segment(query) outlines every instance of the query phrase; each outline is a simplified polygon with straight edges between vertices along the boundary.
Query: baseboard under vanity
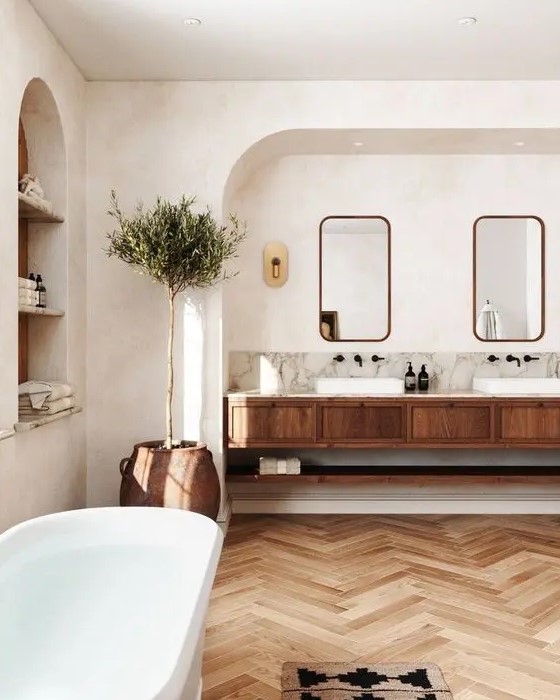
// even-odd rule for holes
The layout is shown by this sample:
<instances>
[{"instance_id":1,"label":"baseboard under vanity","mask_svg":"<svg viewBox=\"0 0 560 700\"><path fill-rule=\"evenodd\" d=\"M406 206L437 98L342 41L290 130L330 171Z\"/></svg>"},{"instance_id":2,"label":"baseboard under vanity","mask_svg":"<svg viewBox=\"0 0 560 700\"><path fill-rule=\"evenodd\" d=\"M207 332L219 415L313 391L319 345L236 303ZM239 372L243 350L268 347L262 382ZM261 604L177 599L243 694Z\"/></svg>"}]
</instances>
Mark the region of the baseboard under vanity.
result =
<instances>
[{"instance_id":1,"label":"baseboard under vanity","mask_svg":"<svg viewBox=\"0 0 560 700\"><path fill-rule=\"evenodd\" d=\"M461 489L429 492L426 488L415 491L360 492L300 493L293 490L272 492L257 491L254 487L249 491L238 489L230 493L233 514L428 514L560 514L560 488L556 486L550 489L536 488L506 488L502 486L499 493L495 488L486 491L475 489L470 492Z\"/></svg>"}]
</instances>

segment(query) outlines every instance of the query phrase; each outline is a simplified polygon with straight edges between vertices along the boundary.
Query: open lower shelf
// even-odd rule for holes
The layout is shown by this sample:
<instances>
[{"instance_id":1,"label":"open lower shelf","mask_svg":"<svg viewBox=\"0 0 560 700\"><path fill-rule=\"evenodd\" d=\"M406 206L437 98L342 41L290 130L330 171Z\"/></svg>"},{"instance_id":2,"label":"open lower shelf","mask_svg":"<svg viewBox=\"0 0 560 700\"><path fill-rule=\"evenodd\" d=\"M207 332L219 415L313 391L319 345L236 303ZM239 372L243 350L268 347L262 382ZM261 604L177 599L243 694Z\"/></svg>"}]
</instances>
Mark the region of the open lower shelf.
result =
<instances>
[{"instance_id":1,"label":"open lower shelf","mask_svg":"<svg viewBox=\"0 0 560 700\"><path fill-rule=\"evenodd\" d=\"M50 308L27 306L18 306L18 313L23 314L37 315L55 317L62 317L65 315L64 311L58 309Z\"/></svg>"},{"instance_id":2,"label":"open lower shelf","mask_svg":"<svg viewBox=\"0 0 560 700\"><path fill-rule=\"evenodd\" d=\"M64 218L49 212L34 203L32 199L18 192L18 217L29 221L33 223L64 223Z\"/></svg>"},{"instance_id":3,"label":"open lower shelf","mask_svg":"<svg viewBox=\"0 0 560 700\"><path fill-rule=\"evenodd\" d=\"M359 483L370 482L400 484L418 484L433 485L445 483L526 483L531 482L560 483L560 467L534 467L530 466L502 467L455 467L451 468L437 467L386 467L352 466L337 467L302 465L301 474L295 475L280 474L268 475L260 475L255 467L251 466L230 465L225 480L232 483L247 482L281 483L285 482L300 483Z\"/></svg>"}]
</instances>

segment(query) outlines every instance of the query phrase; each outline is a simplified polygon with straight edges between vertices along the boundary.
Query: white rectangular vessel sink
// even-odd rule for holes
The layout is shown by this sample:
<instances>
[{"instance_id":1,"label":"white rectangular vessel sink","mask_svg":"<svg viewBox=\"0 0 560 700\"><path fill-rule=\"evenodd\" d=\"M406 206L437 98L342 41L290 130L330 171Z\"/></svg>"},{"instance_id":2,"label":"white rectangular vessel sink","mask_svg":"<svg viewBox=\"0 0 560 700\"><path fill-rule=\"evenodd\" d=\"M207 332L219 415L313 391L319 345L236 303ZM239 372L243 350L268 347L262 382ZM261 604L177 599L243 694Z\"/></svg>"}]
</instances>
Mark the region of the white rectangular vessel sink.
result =
<instances>
[{"instance_id":1,"label":"white rectangular vessel sink","mask_svg":"<svg viewBox=\"0 0 560 700\"><path fill-rule=\"evenodd\" d=\"M320 394L365 395L371 395L404 394L404 380L396 378L368 378L366 377L334 378L321 377L316 379L316 393Z\"/></svg>"},{"instance_id":2,"label":"white rectangular vessel sink","mask_svg":"<svg viewBox=\"0 0 560 700\"><path fill-rule=\"evenodd\" d=\"M501 395L518 394L553 394L560 395L560 378L473 378L473 389L487 394Z\"/></svg>"}]
</instances>

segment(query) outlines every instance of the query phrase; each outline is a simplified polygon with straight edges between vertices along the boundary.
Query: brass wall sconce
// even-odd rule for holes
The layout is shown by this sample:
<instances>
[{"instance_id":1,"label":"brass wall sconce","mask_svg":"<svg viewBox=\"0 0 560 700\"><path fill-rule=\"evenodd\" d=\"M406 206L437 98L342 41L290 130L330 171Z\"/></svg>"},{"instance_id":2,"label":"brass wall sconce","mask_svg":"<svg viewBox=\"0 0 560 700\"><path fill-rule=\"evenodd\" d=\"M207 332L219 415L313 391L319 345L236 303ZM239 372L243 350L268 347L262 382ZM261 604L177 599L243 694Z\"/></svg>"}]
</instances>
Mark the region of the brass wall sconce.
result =
<instances>
[{"instance_id":1,"label":"brass wall sconce","mask_svg":"<svg viewBox=\"0 0 560 700\"><path fill-rule=\"evenodd\" d=\"M280 287L284 285L288 278L288 250L285 244L278 242L271 242L265 245L263 253L263 276L266 284L272 287Z\"/></svg>"}]
</instances>

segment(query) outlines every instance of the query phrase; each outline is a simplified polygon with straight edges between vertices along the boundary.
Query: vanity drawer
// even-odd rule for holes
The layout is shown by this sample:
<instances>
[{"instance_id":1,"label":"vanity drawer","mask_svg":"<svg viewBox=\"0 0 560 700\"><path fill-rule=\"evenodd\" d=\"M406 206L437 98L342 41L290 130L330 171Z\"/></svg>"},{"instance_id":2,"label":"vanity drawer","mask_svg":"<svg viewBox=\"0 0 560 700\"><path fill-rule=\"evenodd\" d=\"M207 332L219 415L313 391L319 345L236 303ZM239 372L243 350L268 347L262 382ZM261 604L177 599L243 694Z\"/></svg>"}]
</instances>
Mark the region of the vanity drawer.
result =
<instances>
[{"instance_id":1,"label":"vanity drawer","mask_svg":"<svg viewBox=\"0 0 560 700\"><path fill-rule=\"evenodd\" d=\"M514 405L510 404L498 406L498 441L503 442L521 442L525 443L538 442L560 443L560 402L533 402Z\"/></svg>"},{"instance_id":2,"label":"vanity drawer","mask_svg":"<svg viewBox=\"0 0 560 700\"><path fill-rule=\"evenodd\" d=\"M278 402L260 403L258 405L230 404L228 426L229 431L228 435L230 444L234 446L282 443L304 443L315 442L315 406L310 403L290 401L289 405Z\"/></svg>"},{"instance_id":3,"label":"vanity drawer","mask_svg":"<svg viewBox=\"0 0 560 700\"><path fill-rule=\"evenodd\" d=\"M439 444L488 442L492 441L492 409L491 404L480 404L452 402L440 403L410 403L409 408L409 442L416 442L420 443L433 442Z\"/></svg>"},{"instance_id":4,"label":"vanity drawer","mask_svg":"<svg viewBox=\"0 0 560 700\"><path fill-rule=\"evenodd\" d=\"M358 403L346 403L323 405L319 408L318 435L318 441L346 443L353 442L381 442L385 441L400 442L405 441L405 412L403 406L394 404L369 404L365 402Z\"/></svg>"}]
</instances>

